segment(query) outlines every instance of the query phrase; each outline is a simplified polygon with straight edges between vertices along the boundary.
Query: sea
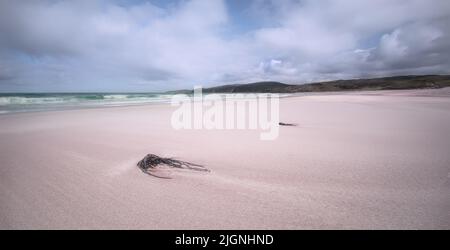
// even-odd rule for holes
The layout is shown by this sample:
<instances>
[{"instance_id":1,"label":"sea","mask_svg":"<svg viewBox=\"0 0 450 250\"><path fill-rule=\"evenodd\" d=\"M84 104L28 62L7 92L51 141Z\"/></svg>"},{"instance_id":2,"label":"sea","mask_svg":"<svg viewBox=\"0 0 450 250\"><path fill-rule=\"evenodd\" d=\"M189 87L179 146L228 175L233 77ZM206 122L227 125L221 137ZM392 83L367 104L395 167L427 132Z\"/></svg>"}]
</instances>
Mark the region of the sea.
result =
<instances>
[{"instance_id":1,"label":"sea","mask_svg":"<svg viewBox=\"0 0 450 250\"><path fill-rule=\"evenodd\" d=\"M7 114L25 112L53 111L75 109L106 107L113 107L139 105L158 104L170 103L174 94L160 93L0 93L0 115ZM219 94L215 93L216 98L243 98L232 94ZM277 94L280 98L295 96L292 94ZM192 97L192 94L187 95Z\"/></svg>"},{"instance_id":2,"label":"sea","mask_svg":"<svg viewBox=\"0 0 450 250\"><path fill-rule=\"evenodd\" d=\"M126 106L136 105L151 104L170 103L172 95L168 94L148 93L0 93L0 115L5 114L23 112L29 112L48 111L74 109L103 107Z\"/></svg>"}]
</instances>

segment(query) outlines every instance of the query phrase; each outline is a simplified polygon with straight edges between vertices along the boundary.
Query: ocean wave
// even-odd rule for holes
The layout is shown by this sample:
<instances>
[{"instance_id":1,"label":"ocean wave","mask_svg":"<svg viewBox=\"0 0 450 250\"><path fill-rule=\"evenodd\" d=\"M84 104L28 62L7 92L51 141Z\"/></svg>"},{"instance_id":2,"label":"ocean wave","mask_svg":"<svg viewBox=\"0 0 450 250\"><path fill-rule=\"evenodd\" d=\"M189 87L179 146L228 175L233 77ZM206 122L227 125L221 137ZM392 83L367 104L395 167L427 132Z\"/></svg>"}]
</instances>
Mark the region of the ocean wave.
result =
<instances>
[{"instance_id":1,"label":"ocean wave","mask_svg":"<svg viewBox=\"0 0 450 250\"><path fill-rule=\"evenodd\" d=\"M51 103L61 103L69 101L65 98L43 98L27 97L13 96L11 97L0 97L0 105L11 105L30 104Z\"/></svg>"},{"instance_id":2,"label":"ocean wave","mask_svg":"<svg viewBox=\"0 0 450 250\"><path fill-rule=\"evenodd\" d=\"M31 94L15 95L7 94L9 95L0 96L0 106L17 105L36 105L45 104L49 105L54 104L70 104L97 103L120 102L129 101L134 103L139 102L149 102L167 99L167 98L171 98L167 95L147 94L70 94L72 95L64 94L59 95L55 94Z\"/></svg>"},{"instance_id":3,"label":"ocean wave","mask_svg":"<svg viewBox=\"0 0 450 250\"><path fill-rule=\"evenodd\" d=\"M0 94L0 108L5 111L1 112L0 113L20 112L31 111L68 109L80 107L82 108L89 107L107 107L118 106L135 105L157 103L170 103L173 95L169 94L141 93L69 93L65 94L45 93L34 93L32 94ZM218 98L236 98L240 97L232 94L226 94L222 95L218 95Z\"/></svg>"},{"instance_id":4,"label":"ocean wave","mask_svg":"<svg viewBox=\"0 0 450 250\"><path fill-rule=\"evenodd\" d=\"M0 94L0 114L23 112L46 111L68 109L100 107L111 107L157 103L170 103L171 97L173 95L144 94L114 94L83 93L81 94Z\"/></svg>"}]
</instances>

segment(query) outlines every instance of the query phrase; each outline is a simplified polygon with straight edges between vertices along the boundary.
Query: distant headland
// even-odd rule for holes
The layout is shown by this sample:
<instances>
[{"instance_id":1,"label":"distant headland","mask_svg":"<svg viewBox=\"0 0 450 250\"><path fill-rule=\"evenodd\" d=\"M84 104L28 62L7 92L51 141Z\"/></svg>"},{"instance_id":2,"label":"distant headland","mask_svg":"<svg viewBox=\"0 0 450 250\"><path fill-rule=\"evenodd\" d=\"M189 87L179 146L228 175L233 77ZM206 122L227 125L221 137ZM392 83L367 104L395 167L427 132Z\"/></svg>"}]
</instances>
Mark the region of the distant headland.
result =
<instances>
[{"instance_id":1,"label":"distant headland","mask_svg":"<svg viewBox=\"0 0 450 250\"><path fill-rule=\"evenodd\" d=\"M204 93L287 93L310 92L346 91L367 90L389 90L412 89L439 88L450 87L450 75L415 75L413 76L400 76L376 78L364 79L339 80L304 84L289 84L273 81L267 81L244 84L231 84L202 89ZM172 94L178 94L180 93L189 94L193 93L193 90L177 90L165 92Z\"/></svg>"}]
</instances>

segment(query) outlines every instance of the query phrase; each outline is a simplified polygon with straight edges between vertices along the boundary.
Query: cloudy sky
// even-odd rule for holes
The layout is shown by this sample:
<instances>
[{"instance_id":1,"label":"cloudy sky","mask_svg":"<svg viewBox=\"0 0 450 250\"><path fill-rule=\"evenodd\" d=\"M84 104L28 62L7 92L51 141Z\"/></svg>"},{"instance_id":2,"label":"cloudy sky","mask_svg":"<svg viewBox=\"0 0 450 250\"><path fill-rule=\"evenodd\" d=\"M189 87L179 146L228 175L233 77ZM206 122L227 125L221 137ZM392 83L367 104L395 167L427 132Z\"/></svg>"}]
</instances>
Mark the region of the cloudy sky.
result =
<instances>
[{"instance_id":1,"label":"cloudy sky","mask_svg":"<svg viewBox=\"0 0 450 250\"><path fill-rule=\"evenodd\" d=\"M234 0L227 1L211 0L146 1L142 0L84 0L76 1L50 0L34 1L0 0L0 92L31 91L154 91L188 88L200 84L204 86L265 80L274 80L291 83L301 83L324 80L411 74L450 74L450 0L440 0L259 0L254 1Z\"/></svg>"}]
</instances>

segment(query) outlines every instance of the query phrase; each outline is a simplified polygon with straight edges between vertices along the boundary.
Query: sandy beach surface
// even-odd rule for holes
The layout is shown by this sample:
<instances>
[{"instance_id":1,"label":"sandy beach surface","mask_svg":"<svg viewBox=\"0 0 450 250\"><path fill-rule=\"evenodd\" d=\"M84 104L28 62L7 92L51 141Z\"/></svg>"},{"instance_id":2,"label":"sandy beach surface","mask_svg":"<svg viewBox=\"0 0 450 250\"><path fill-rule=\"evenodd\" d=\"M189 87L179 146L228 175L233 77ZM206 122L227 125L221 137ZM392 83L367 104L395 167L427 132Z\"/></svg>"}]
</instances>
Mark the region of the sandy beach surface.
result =
<instances>
[{"instance_id":1,"label":"sandy beach surface","mask_svg":"<svg viewBox=\"0 0 450 250\"><path fill-rule=\"evenodd\" d=\"M0 229L450 229L450 90L436 90L392 91L327 94L283 98L280 102L280 121L299 124L295 127L280 127L279 139L272 141L260 141L258 130L175 130L171 127L170 118L175 108L168 105L155 105L0 115ZM144 174L136 167L136 163L148 153L177 158L206 166L212 172L172 171L172 179L160 179Z\"/></svg>"}]
</instances>

